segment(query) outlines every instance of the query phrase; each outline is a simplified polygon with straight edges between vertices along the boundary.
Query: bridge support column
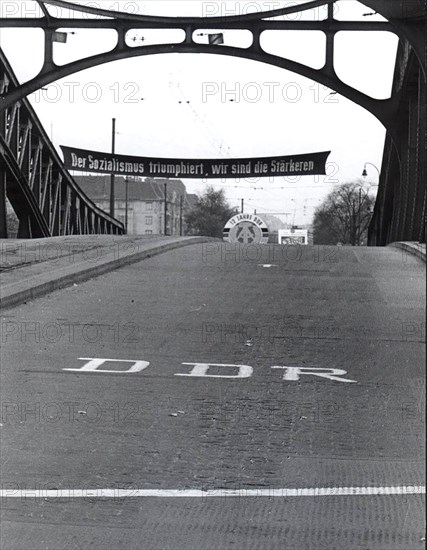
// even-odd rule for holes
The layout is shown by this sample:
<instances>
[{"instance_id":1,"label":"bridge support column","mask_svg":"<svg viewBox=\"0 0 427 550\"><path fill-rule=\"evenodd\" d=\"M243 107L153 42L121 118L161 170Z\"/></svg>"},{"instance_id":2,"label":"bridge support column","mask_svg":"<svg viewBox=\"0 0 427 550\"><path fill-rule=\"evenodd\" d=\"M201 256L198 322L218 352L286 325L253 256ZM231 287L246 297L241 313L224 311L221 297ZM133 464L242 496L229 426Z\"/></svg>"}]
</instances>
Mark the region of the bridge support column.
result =
<instances>
[{"instance_id":1,"label":"bridge support column","mask_svg":"<svg viewBox=\"0 0 427 550\"><path fill-rule=\"evenodd\" d=\"M6 172L0 169L0 238L8 238L7 223L6 197Z\"/></svg>"},{"instance_id":2,"label":"bridge support column","mask_svg":"<svg viewBox=\"0 0 427 550\"><path fill-rule=\"evenodd\" d=\"M17 238L22 239L28 239L32 238L31 228L31 224L30 215L25 214L20 218L18 231Z\"/></svg>"},{"instance_id":3,"label":"bridge support column","mask_svg":"<svg viewBox=\"0 0 427 550\"><path fill-rule=\"evenodd\" d=\"M399 47L392 93L400 97L397 111L386 138L377 201L369 230L369 245L382 246L394 241L414 241L425 242L426 188L425 183L427 175L427 152L425 147L426 131L426 82L423 70L409 44L402 41Z\"/></svg>"}]
</instances>

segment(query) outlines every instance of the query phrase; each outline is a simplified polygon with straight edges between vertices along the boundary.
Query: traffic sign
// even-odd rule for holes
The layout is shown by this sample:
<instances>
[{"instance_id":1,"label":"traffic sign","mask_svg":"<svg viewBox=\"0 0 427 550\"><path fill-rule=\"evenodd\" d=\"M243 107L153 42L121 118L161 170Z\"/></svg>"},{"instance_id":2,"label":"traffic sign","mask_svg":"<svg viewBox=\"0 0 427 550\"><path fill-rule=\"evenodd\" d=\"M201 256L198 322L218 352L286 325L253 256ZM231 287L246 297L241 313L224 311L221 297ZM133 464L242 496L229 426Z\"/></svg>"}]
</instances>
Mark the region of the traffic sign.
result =
<instances>
[{"instance_id":1,"label":"traffic sign","mask_svg":"<svg viewBox=\"0 0 427 550\"><path fill-rule=\"evenodd\" d=\"M249 244L264 244L268 242L269 233L266 223L258 216L254 214L246 214L243 213L233 216L226 224L223 231L223 239L228 242L232 243Z\"/></svg>"}]
</instances>

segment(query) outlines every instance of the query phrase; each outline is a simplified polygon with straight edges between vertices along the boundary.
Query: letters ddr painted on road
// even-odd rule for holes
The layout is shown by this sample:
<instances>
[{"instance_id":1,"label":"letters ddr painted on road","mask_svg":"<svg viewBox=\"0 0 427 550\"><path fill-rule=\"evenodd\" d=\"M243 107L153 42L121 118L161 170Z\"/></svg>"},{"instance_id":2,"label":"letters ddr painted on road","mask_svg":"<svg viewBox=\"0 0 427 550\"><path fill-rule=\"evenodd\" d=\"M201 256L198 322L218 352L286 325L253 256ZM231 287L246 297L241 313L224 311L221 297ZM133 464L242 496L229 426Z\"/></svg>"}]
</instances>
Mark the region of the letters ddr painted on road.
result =
<instances>
[{"instance_id":1,"label":"letters ddr painted on road","mask_svg":"<svg viewBox=\"0 0 427 550\"><path fill-rule=\"evenodd\" d=\"M232 243L251 244L264 244L268 242L269 233L266 223L256 215L240 213L234 216L227 222L223 230L223 239L228 242Z\"/></svg>"},{"instance_id":2,"label":"letters ddr painted on road","mask_svg":"<svg viewBox=\"0 0 427 550\"><path fill-rule=\"evenodd\" d=\"M134 374L142 372L150 366L150 362L142 360L116 359L79 357L79 360L86 361L84 365L80 367L64 368L61 370L75 372L80 374L87 373L116 374ZM182 365L192 367L189 373L174 373L175 376L183 377L198 378L231 379L246 379L252 377L254 370L252 366L247 365L235 364L191 362L183 362ZM280 369L283 371L282 380L294 382L300 380L302 375L324 379L335 382L350 383L356 383L355 380L349 379L342 377L348 373L344 369L317 367L300 367L279 365L281 366L271 366L271 369ZM106 363L125 364L126 369L121 368L111 369L102 368ZM223 372L214 374L210 372L211 367Z\"/></svg>"},{"instance_id":3,"label":"letters ddr painted on road","mask_svg":"<svg viewBox=\"0 0 427 550\"><path fill-rule=\"evenodd\" d=\"M143 177L215 178L252 177L261 177L299 175L324 175L326 171L326 161L331 151L296 155L269 157L229 159L181 159L146 157L139 157L113 154L61 146L64 157L64 164L68 170Z\"/></svg>"}]
</instances>

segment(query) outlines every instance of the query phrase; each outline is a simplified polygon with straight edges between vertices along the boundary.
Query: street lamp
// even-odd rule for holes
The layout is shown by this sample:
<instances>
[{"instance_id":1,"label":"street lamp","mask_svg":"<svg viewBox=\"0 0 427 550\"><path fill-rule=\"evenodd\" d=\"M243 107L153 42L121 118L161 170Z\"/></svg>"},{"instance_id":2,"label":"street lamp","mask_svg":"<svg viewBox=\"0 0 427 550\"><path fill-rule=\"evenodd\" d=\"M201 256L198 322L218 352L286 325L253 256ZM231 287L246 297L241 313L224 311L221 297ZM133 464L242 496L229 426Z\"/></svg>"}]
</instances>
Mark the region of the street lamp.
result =
<instances>
[{"instance_id":1,"label":"street lamp","mask_svg":"<svg viewBox=\"0 0 427 550\"><path fill-rule=\"evenodd\" d=\"M167 218L168 210L167 191L168 187L166 181L164 184L164 235L167 236Z\"/></svg>"},{"instance_id":2,"label":"street lamp","mask_svg":"<svg viewBox=\"0 0 427 550\"><path fill-rule=\"evenodd\" d=\"M110 216L114 218L115 212L115 174L112 172L110 176ZM116 128L116 118L112 118L112 155L116 154L115 153L115 148Z\"/></svg>"},{"instance_id":3,"label":"street lamp","mask_svg":"<svg viewBox=\"0 0 427 550\"><path fill-rule=\"evenodd\" d=\"M358 218L359 231L358 236L358 244L360 247L361 239L361 216L362 198L361 193L362 195L362 185L360 185L359 190L359 195ZM380 175L380 171L375 164L374 164L370 162L365 162L364 167L362 174L364 178L368 176L368 173L366 167L368 165L372 166L377 172L378 174L378 184L369 184L369 188L372 187L379 187ZM366 191L365 194L364 201L366 196L366 195Z\"/></svg>"},{"instance_id":4,"label":"street lamp","mask_svg":"<svg viewBox=\"0 0 427 550\"><path fill-rule=\"evenodd\" d=\"M376 165L372 164L374 163L366 162L364 165L364 170L363 168L362 176L365 177L369 174L368 173L366 169L366 166L369 165L373 167L377 171L378 175L378 179L380 179L380 172Z\"/></svg>"},{"instance_id":5,"label":"street lamp","mask_svg":"<svg viewBox=\"0 0 427 550\"><path fill-rule=\"evenodd\" d=\"M376 184L368 184L369 186L369 188L374 187L379 187L380 176L380 172L376 165L372 164L374 163L367 162L364 164L364 168L362 174L363 177L367 177L368 175L368 173L366 169L366 165L371 165L377 171L378 175L378 183Z\"/></svg>"},{"instance_id":6,"label":"street lamp","mask_svg":"<svg viewBox=\"0 0 427 550\"><path fill-rule=\"evenodd\" d=\"M125 231L127 235L128 233L128 183L129 181L128 176L126 176L125 181Z\"/></svg>"}]
</instances>

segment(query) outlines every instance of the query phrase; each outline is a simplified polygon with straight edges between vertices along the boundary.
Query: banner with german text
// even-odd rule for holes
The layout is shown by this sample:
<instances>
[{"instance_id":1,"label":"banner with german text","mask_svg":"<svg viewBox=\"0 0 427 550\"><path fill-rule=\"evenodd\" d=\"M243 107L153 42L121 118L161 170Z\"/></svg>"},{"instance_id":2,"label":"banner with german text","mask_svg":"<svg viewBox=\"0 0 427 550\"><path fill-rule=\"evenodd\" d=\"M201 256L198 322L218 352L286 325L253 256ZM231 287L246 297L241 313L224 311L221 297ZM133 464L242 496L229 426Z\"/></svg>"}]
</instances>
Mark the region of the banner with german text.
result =
<instances>
[{"instance_id":1,"label":"banner with german text","mask_svg":"<svg viewBox=\"0 0 427 550\"><path fill-rule=\"evenodd\" d=\"M64 157L64 163L67 170L140 177L167 178L197 178L201 179L212 178L244 178L286 176L322 175L326 174L326 161L331 151L305 154L268 157L228 159L179 159L148 157L139 157L106 153L61 146Z\"/></svg>"}]
</instances>

